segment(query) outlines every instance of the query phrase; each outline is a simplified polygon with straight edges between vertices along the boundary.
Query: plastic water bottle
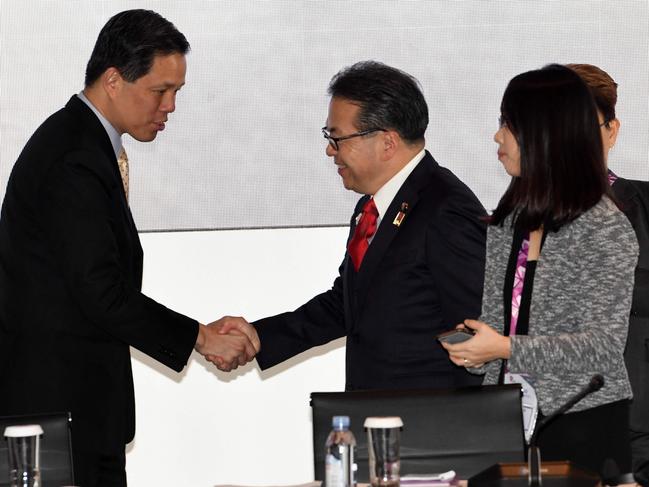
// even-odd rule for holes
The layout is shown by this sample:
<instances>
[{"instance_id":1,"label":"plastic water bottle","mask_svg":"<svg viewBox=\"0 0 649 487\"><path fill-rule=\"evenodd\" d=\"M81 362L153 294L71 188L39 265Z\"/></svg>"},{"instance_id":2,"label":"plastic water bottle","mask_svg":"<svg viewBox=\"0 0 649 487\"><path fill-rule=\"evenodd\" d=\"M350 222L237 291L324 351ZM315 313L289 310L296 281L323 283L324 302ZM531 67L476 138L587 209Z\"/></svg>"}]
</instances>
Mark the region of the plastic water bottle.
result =
<instances>
[{"instance_id":1,"label":"plastic water bottle","mask_svg":"<svg viewBox=\"0 0 649 487\"><path fill-rule=\"evenodd\" d=\"M354 435L349 429L350 425L350 418L347 416L334 416L332 420L332 425L333 429L330 433L325 444L325 487L352 487L356 486L355 477L356 464L354 462L356 443Z\"/></svg>"}]
</instances>

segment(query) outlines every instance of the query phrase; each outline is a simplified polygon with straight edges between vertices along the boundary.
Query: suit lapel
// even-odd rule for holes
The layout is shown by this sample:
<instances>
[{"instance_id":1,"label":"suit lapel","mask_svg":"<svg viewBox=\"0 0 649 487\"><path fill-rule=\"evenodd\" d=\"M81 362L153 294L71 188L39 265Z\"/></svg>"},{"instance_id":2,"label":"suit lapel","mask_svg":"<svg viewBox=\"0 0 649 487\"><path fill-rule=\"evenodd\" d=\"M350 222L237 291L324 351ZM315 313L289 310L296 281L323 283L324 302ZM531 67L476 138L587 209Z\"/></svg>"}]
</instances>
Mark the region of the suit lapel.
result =
<instances>
[{"instance_id":1,"label":"suit lapel","mask_svg":"<svg viewBox=\"0 0 649 487\"><path fill-rule=\"evenodd\" d=\"M435 170L438 165L427 151L425 156L419 163L408 177L399 190L382 219L376 234L369 247L359 270L356 276L354 290L356 297L356 315L363 307L368 289L385 254L400 230L409 223L409 215L415 208L420 198L421 190L428 185ZM407 205L405 216L399 225L393 224L403 205ZM349 262L348 268L351 268L351 262Z\"/></svg>"},{"instance_id":2,"label":"suit lapel","mask_svg":"<svg viewBox=\"0 0 649 487\"><path fill-rule=\"evenodd\" d=\"M346 330L351 331L356 320L355 291L357 273L354 269L349 253L345 252L343 271L343 300ZM369 196L365 195L358 201L350 222L350 230L346 245L346 249L354 234L358 218L363 207Z\"/></svg>"},{"instance_id":3,"label":"suit lapel","mask_svg":"<svg viewBox=\"0 0 649 487\"><path fill-rule=\"evenodd\" d=\"M110 166L110 170L118 189L123 188L120 172L110 139L103 126L97 117L85 103L74 94L66 105L66 108L72 112L74 116L82 121L83 126L87 131L89 137L97 144L104 154ZM120 205L134 241L139 245L139 237L124 191L122 190L119 197Z\"/></svg>"}]
</instances>

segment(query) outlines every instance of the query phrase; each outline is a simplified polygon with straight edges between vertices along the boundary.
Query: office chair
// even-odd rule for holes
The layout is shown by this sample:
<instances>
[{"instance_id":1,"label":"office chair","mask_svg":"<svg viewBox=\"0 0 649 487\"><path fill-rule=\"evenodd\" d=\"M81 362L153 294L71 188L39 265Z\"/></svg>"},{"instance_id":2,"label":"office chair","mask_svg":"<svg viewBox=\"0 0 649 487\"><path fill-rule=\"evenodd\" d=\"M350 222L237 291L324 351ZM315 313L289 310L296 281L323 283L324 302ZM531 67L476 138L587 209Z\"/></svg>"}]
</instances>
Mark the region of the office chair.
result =
<instances>
[{"instance_id":1,"label":"office chair","mask_svg":"<svg viewBox=\"0 0 649 487\"><path fill-rule=\"evenodd\" d=\"M482 386L445 390L398 390L321 393L315 392L310 395L313 418L313 442L315 479L324 481L324 445L331 426L332 415L349 415L351 420L351 429L356 438L357 445L355 461L358 465L357 482L368 482L369 475L367 441L367 434L362 426L367 416L400 416L404 423L401 435L401 474L434 473L455 470L458 477L466 479L498 462L520 462L524 460L524 440L521 404L521 390L519 385Z\"/></svg>"},{"instance_id":2,"label":"office chair","mask_svg":"<svg viewBox=\"0 0 649 487\"><path fill-rule=\"evenodd\" d=\"M41 487L57 487L63 485L74 485L74 481L70 427L72 418L70 413L49 413L30 415L0 417L0 487L8 486L9 474L7 442L4 436L4 430L8 426L31 424L39 424L44 431L40 444L40 457Z\"/></svg>"}]
</instances>

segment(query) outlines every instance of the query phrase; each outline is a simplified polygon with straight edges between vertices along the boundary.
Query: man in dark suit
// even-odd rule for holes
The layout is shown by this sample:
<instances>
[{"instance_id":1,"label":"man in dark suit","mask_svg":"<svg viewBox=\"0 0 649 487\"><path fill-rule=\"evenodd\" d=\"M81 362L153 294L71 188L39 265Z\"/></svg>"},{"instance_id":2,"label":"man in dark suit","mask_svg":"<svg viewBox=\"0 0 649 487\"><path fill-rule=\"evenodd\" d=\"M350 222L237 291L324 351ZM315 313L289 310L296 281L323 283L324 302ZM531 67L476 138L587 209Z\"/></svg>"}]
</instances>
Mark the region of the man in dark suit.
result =
<instances>
[{"instance_id":1,"label":"man in dark suit","mask_svg":"<svg viewBox=\"0 0 649 487\"><path fill-rule=\"evenodd\" d=\"M154 11L134 10L117 14L102 28L87 68L85 89L39 127L25 146L11 173L0 217L0 416L60 411L72 412L72 440L76 483L85 487L126 485L124 446L135 437L134 398L129 346L133 346L178 372L184 367L193 349L223 357L219 365L228 370L253 358L256 346L255 337L219 335L216 326L208 327L164 307L141 293L143 253L128 204L128 173L117 165L123 163L121 135L127 133L139 141L153 141L175 107L175 93L185 84L187 41L181 32Z\"/></svg>"},{"instance_id":2,"label":"man in dark suit","mask_svg":"<svg viewBox=\"0 0 649 487\"><path fill-rule=\"evenodd\" d=\"M467 316L479 316L484 269L485 239L484 210L472 192L448 170L439 166L425 148L424 134L428 123L427 105L415 79L406 73L377 62L360 62L342 71L333 78L329 87L331 97L327 122L323 132L328 142L327 155L331 156L345 187L363 195L352 214L347 251L332 289L315 297L295 311L260 320L254 323L263 347L256 360L263 370L313 347L346 335L346 389L443 388L476 384L481 381L448 361L435 335L454 327ZM245 323L228 323L224 329L235 327L245 330Z\"/></svg>"},{"instance_id":3,"label":"man in dark suit","mask_svg":"<svg viewBox=\"0 0 649 487\"><path fill-rule=\"evenodd\" d=\"M612 189L626 215L629 219L636 233L640 249L638 264L635 271L635 279L629 329L625 352L625 360L634 395L630 411L630 434L633 456L633 467L637 482L644 486L649 486L649 182L617 178L613 184Z\"/></svg>"}]
</instances>

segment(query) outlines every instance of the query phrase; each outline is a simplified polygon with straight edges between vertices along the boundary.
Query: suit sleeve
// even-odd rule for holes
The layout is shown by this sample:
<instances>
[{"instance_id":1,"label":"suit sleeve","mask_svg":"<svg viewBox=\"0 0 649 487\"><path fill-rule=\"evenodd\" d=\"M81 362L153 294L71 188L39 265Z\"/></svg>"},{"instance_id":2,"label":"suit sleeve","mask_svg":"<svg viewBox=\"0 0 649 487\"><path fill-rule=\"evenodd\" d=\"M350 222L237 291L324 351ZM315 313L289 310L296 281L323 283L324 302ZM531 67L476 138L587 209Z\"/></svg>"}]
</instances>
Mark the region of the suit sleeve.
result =
<instances>
[{"instance_id":1,"label":"suit sleeve","mask_svg":"<svg viewBox=\"0 0 649 487\"><path fill-rule=\"evenodd\" d=\"M119 223L116 218L111 197L114 192L110 163L102 152L78 151L66 155L63 161L52 168L40 199L46 238L51 245L51 251L58 262L69 292L91 324L100 328L115 338L138 349L176 371L182 370L192 351L198 331L197 322L167 308L142 294L132 277L128 276L120 259L120 247L114 230Z\"/></svg>"},{"instance_id":2,"label":"suit sleeve","mask_svg":"<svg viewBox=\"0 0 649 487\"><path fill-rule=\"evenodd\" d=\"M481 219L485 214L484 210L474 197L459 193L455 193L448 198L440 208L427 230L426 248L428 265L437 284L444 321L450 328L462 322L467 318L477 318L480 314L484 275L485 257L486 223Z\"/></svg>"},{"instance_id":3,"label":"suit sleeve","mask_svg":"<svg viewBox=\"0 0 649 487\"><path fill-rule=\"evenodd\" d=\"M339 275L335 280L331 289L318 295L294 311L259 320L253 324L259 335L261 343L261 350L257 357L257 362L262 369L268 368L292 357L315 346L322 345L328 342L346 335L344 310L342 277L344 270L344 261L339 268Z\"/></svg>"},{"instance_id":4,"label":"suit sleeve","mask_svg":"<svg viewBox=\"0 0 649 487\"><path fill-rule=\"evenodd\" d=\"M259 320L253 323L258 333L261 343L261 350L256 358L260 368L265 369L271 367L315 346L322 345L347 334L345 322L344 288L343 283L347 255L339 267L339 276L335 279L331 289L316 296L294 311ZM353 214L357 215L368 197L364 196L358 201ZM350 239L355 227L354 215L350 221L350 230L347 241Z\"/></svg>"},{"instance_id":5,"label":"suit sleeve","mask_svg":"<svg viewBox=\"0 0 649 487\"><path fill-rule=\"evenodd\" d=\"M508 255L507 250L507 241L501 235L502 231L501 227L489 226L487 233L486 252L485 273L481 315L478 319L488 324L499 333L503 334L503 283ZM466 368L470 372L476 374L485 374L485 384L496 383L499 377L502 361L499 359L488 362L481 368Z\"/></svg>"}]
</instances>

